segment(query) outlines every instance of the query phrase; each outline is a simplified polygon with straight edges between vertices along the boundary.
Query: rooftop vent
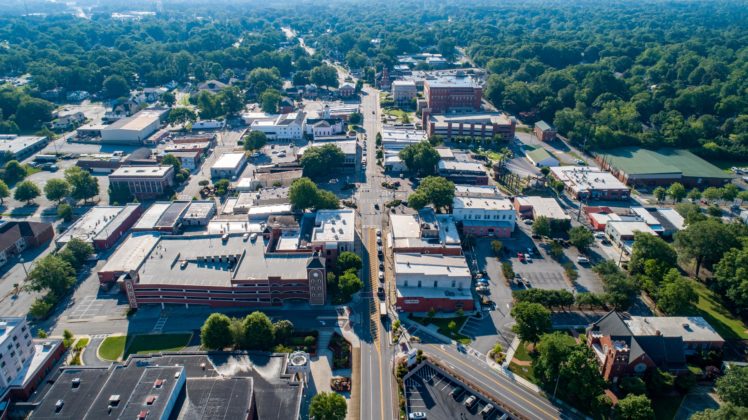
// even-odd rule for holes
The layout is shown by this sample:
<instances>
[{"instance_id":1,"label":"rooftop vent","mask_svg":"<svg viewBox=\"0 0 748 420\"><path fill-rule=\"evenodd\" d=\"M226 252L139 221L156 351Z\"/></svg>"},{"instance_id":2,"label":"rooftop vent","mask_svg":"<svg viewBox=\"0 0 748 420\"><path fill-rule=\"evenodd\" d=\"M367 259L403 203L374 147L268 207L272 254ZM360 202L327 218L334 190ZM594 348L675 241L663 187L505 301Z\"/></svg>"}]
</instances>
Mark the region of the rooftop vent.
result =
<instances>
[{"instance_id":1,"label":"rooftop vent","mask_svg":"<svg viewBox=\"0 0 748 420\"><path fill-rule=\"evenodd\" d=\"M154 386L152 387L159 389L157 388L161 388L164 382L164 380L162 379L158 379L154 381Z\"/></svg>"},{"instance_id":2,"label":"rooftop vent","mask_svg":"<svg viewBox=\"0 0 748 420\"><path fill-rule=\"evenodd\" d=\"M152 395L151 395L147 397L145 402L147 406L148 405L153 405L157 398L156 396Z\"/></svg>"}]
</instances>

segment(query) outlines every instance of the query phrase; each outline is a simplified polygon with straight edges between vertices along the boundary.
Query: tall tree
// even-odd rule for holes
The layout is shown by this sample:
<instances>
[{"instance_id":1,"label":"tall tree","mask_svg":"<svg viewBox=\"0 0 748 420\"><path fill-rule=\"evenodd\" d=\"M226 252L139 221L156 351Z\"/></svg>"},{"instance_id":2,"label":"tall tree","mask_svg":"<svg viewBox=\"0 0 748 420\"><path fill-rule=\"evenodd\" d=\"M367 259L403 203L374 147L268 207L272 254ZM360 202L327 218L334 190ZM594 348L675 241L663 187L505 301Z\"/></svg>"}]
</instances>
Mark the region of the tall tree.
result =
<instances>
[{"instance_id":1,"label":"tall tree","mask_svg":"<svg viewBox=\"0 0 748 420\"><path fill-rule=\"evenodd\" d=\"M650 401L646 395L630 395L622 399L621 399L616 407L616 412L621 420L649 420L655 418L655 414Z\"/></svg>"},{"instance_id":2,"label":"tall tree","mask_svg":"<svg viewBox=\"0 0 748 420\"><path fill-rule=\"evenodd\" d=\"M63 179L50 179L44 186L45 197L51 201L57 201L59 202L66 197L67 197L70 192L70 186L68 182Z\"/></svg>"},{"instance_id":3,"label":"tall tree","mask_svg":"<svg viewBox=\"0 0 748 420\"><path fill-rule=\"evenodd\" d=\"M455 194L455 186L453 182L442 177L434 176L430 176L423 179L414 193L409 199L410 201L414 195L416 196L421 195L438 210L442 208L451 208ZM420 198L416 197L416 201Z\"/></svg>"},{"instance_id":4,"label":"tall tree","mask_svg":"<svg viewBox=\"0 0 748 420\"><path fill-rule=\"evenodd\" d=\"M231 346L233 342L231 330L231 321L229 317L223 314L217 313L212 313L207 319L201 328L201 344L203 348L211 350L223 350L223 349Z\"/></svg>"},{"instance_id":5,"label":"tall tree","mask_svg":"<svg viewBox=\"0 0 748 420\"><path fill-rule=\"evenodd\" d=\"M732 366L727 371L725 375L717 380L716 385L717 393L721 400L743 407L748 407L748 367Z\"/></svg>"},{"instance_id":6,"label":"tall tree","mask_svg":"<svg viewBox=\"0 0 748 420\"><path fill-rule=\"evenodd\" d=\"M362 267L362 261L360 257L356 254L349 251L345 251L338 256L336 265L339 272L345 272L349 270L354 270L354 272L358 272Z\"/></svg>"},{"instance_id":7,"label":"tall tree","mask_svg":"<svg viewBox=\"0 0 748 420\"><path fill-rule=\"evenodd\" d=\"M304 175L313 178L321 177L322 175L329 174L336 171L343 164L345 156L340 148L334 144L325 144L322 146L316 146L308 147L304 152L300 160L300 163L304 171Z\"/></svg>"},{"instance_id":8,"label":"tall tree","mask_svg":"<svg viewBox=\"0 0 748 420\"><path fill-rule=\"evenodd\" d=\"M586 251L594 241L594 237L591 231L586 228L582 226L577 226L569 229L569 239L570 243L582 251Z\"/></svg>"},{"instance_id":9,"label":"tall tree","mask_svg":"<svg viewBox=\"0 0 748 420\"><path fill-rule=\"evenodd\" d=\"M242 337L242 348L250 350L266 350L270 349L274 342L274 332L272 323L265 313L259 311L255 311L245 317L241 325Z\"/></svg>"},{"instance_id":10,"label":"tall tree","mask_svg":"<svg viewBox=\"0 0 748 420\"><path fill-rule=\"evenodd\" d=\"M727 301L740 312L748 311L748 246L741 249L732 249L726 252L721 260L715 267L715 275L716 281L715 287L722 295L726 297Z\"/></svg>"},{"instance_id":11,"label":"tall tree","mask_svg":"<svg viewBox=\"0 0 748 420\"><path fill-rule=\"evenodd\" d=\"M115 99L125 97L129 98L130 92L130 88L128 83L122 76L118 75L111 75L105 79L102 85L104 97L108 99Z\"/></svg>"},{"instance_id":12,"label":"tall tree","mask_svg":"<svg viewBox=\"0 0 748 420\"><path fill-rule=\"evenodd\" d=\"M674 249L666 242L657 236L642 232L636 232L634 236L634 243L629 264L629 271L633 274L639 274L644 272L646 262L649 260L655 260L661 263L667 267L675 267L677 263L677 255Z\"/></svg>"},{"instance_id":13,"label":"tall tree","mask_svg":"<svg viewBox=\"0 0 748 420\"><path fill-rule=\"evenodd\" d=\"M691 281L686 278L682 277L676 269L671 269L665 276L662 282L662 285L657 293L657 306L669 315L685 315L692 304L698 301L698 296L692 286Z\"/></svg>"},{"instance_id":14,"label":"tall tree","mask_svg":"<svg viewBox=\"0 0 748 420\"><path fill-rule=\"evenodd\" d=\"M538 216L533 222L532 230L534 234L547 237L551 235L551 228L550 221L547 217L543 216Z\"/></svg>"},{"instance_id":15,"label":"tall tree","mask_svg":"<svg viewBox=\"0 0 748 420\"><path fill-rule=\"evenodd\" d=\"M267 143L267 137L265 133L261 131L252 131L246 136L245 136L243 145L245 150L253 151L258 150L265 146Z\"/></svg>"},{"instance_id":16,"label":"tall tree","mask_svg":"<svg viewBox=\"0 0 748 420\"><path fill-rule=\"evenodd\" d=\"M423 142L412 144L406 147L399 152L399 156L406 165L408 169L422 176L434 174L436 171L436 166L440 159L440 157L436 149L427 141L423 141Z\"/></svg>"},{"instance_id":17,"label":"tall tree","mask_svg":"<svg viewBox=\"0 0 748 420\"><path fill-rule=\"evenodd\" d=\"M330 392L323 392L315 395L312 399L309 408L309 417L318 420L345 420L347 411L347 405L345 399L338 394Z\"/></svg>"},{"instance_id":18,"label":"tall tree","mask_svg":"<svg viewBox=\"0 0 748 420\"><path fill-rule=\"evenodd\" d=\"M76 166L74 166L65 170L65 179L71 186L71 197L76 200L83 200L85 202L99 194L99 187L98 180L88 172Z\"/></svg>"},{"instance_id":19,"label":"tall tree","mask_svg":"<svg viewBox=\"0 0 748 420\"><path fill-rule=\"evenodd\" d=\"M538 353L537 357L533 362L533 371L538 380L547 387L553 386L558 379L561 364L565 361L576 346L575 341L570 336L560 332L549 333L542 335L536 349Z\"/></svg>"},{"instance_id":20,"label":"tall tree","mask_svg":"<svg viewBox=\"0 0 748 420\"><path fill-rule=\"evenodd\" d=\"M36 198L40 195L40 191L38 187L33 182L29 181L23 181L17 185L14 194L14 198L19 201L25 201L28 205Z\"/></svg>"},{"instance_id":21,"label":"tall tree","mask_svg":"<svg viewBox=\"0 0 748 420\"><path fill-rule=\"evenodd\" d=\"M667 191L667 195L675 202L681 202L686 196L687 192L685 188L681 183L676 182L671 184Z\"/></svg>"},{"instance_id":22,"label":"tall tree","mask_svg":"<svg viewBox=\"0 0 748 420\"><path fill-rule=\"evenodd\" d=\"M702 264L709 266L719 261L725 253L730 249L738 246L739 242L732 230L720 221L716 219L711 218L703 221L692 223L683 230L676 233L674 243L675 247L679 250L684 258L696 260L696 265L695 274L697 278Z\"/></svg>"},{"instance_id":23,"label":"tall tree","mask_svg":"<svg viewBox=\"0 0 748 420\"><path fill-rule=\"evenodd\" d=\"M66 261L52 254L48 254L40 259L38 259L29 273L28 278L28 286L31 290L39 292L45 291L49 291L56 297L62 297L66 292L75 282L75 272L72 266Z\"/></svg>"},{"instance_id":24,"label":"tall tree","mask_svg":"<svg viewBox=\"0 0 748 420\"><path fill-rule=\"evenodd\" d=\"M0 204L4 204L4 199L10 196L10 191L8 186L4 181L0 180Z\"/></svg>"},{"instance_id":25,"label":"tall tree","mask_svg":"<svg viewBox=\"0 0 748 420\"><path fill-rule=\"evenodd\" d=\"M516 322L512 329L522 340L528 341L533 343L537 343L541 335L551 330L551 312L540 304L521 302L512 307L511 314Z\"/></svg>"}]
</instances>

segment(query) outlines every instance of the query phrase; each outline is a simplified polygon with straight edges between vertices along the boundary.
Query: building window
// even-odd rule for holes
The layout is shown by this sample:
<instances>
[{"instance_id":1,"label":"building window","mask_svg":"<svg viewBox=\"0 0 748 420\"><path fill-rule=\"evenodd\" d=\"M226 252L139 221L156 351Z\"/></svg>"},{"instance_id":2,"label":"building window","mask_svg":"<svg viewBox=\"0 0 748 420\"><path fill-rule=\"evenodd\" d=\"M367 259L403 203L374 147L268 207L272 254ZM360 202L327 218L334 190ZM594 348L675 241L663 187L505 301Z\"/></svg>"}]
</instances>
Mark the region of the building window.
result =
<instances>
[{"instance_id":1,"label":"building window","mask_svg":"<svg viewBox=\"0 0 748 420\"><path fill-rule=\"evenodd\" d=\"M437 288L438 286L438 282L436 279L434 282L434 286L432 287Z\"/></svg>"},{"instance_id":2,"label":"building window","mask_svg":"<svg viewBox=\"0 0 748 420\"><path fill-rule=\"evenodd\" d=\"M421 280L419 280L417 286L418 288L422 287L422 283Z\"/></svg>"}]
</instances>

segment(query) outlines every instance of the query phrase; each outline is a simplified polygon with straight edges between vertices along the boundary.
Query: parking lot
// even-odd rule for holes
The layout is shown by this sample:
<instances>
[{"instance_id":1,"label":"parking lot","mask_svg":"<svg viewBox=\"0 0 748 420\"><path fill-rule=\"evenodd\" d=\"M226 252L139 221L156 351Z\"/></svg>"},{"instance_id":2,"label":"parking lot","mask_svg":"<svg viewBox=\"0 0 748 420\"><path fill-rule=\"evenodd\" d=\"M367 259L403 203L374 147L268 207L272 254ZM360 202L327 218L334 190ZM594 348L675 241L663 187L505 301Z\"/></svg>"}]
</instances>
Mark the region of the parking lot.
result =
<instances>
[{"instance_id":1,"label":"parking lot","mask_svg":"<svg viewBox=\"0 0 748 420\"><path fill-rule=\"evenodd\" d=\"M497 419L504 415L502 411L495 407L491 412L484 416L481 412L489 402L482 396L474 394L468 387L436 370L430 364L425 364L411 375L405 379L406 410L409 415L416 412L424 413L429 420L440 420ZM466 407L465 402L472 394L478 399L470 409ZM455 399L450 393L458 386L464 390Z\"/></svg>"}]
</instances>

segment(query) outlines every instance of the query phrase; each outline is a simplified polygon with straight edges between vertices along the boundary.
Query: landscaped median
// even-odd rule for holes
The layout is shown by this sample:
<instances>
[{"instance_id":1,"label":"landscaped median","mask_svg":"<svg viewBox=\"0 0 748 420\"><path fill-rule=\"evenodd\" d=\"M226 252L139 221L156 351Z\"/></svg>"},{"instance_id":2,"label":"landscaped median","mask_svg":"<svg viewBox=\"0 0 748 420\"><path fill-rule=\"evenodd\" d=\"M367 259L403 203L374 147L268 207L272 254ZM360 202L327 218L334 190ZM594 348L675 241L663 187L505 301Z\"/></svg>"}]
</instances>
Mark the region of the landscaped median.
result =
<instances>
[{"instance_id":1,"label":"landscaped median","mask_svg":"<svg viewBox=\"0 0 748 420\"><path fill-rule=\"evenodd\" d=\"M449 318L428 317L430 316L422 317L410 316L409 318L414 321L425 326L432 324L436 326L439 333L454 340L466 345L470 344L471 339L463 334L459 333L460 327L464 324L468 317L464 316Z\"/></svg>"},{"instance_id":2,"label":"landscaped median","mask_svg":"<svg viewBox=\"0 0 748 420\"><path fill-rule=\"evenodd\" d=\"M172 333L168 334L114 335L107 337L101 344L98 349L98 357L103 360L114 361L125 359L132 354L144 354L179 351L186 347L189 343L192 337L192 333Z\"/></svg>"}]
</instances>

